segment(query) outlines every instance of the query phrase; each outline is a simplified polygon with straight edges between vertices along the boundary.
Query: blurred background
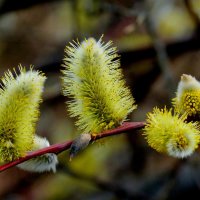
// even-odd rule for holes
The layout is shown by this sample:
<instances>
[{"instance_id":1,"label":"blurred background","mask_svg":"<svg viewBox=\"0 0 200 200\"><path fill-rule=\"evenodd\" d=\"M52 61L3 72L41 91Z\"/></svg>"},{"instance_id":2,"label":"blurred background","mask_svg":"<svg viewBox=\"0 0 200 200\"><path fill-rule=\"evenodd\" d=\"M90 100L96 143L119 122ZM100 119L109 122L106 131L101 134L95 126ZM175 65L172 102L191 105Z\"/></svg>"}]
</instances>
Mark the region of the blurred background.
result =
<instances>
[{"instance_id":1,"label":"blurred background","mask_svg":"<svg viewBox=\"0 0 200 200\"><path fill-rule=\"evenodd\" d=\"M23 0L19 1L9 0L0 0L0 69L1 77L7 69L15 68L20 63L28 68L32 65L45 73L48 78L45 87L40 119L37 128L37 134L48 138L51 144L75 138L78 132L74 124L74 119L70 118L65 105L66 98L61 95L60 73L62 61L64 54L64 47L71 41L77 39L81 40L88 37L100 38L104 33L104 40L114 40L114 45L118 47L123 71L126 80L138 105L138 109L129 117L131 121L145 121L147 111L151 111L154 106L163 107L164 105L171 106L171 100L175 95L177 85L182 73L191 74L200 80L200 0L82 0ZM48 173L41 174L25 172L15 167L0 174L0 199L11 200L62 200L66 199L85 200L110 200L131 199L170 200L182 198L191 198L195 195L200 198L200 156L198 152L193 154L190 158L181 160L160 154L148 147L141 131L134 131L97 142L91 145L69 163L68 151L58 155L60 163L56 174Z\"/></svg>"}]
</instances>

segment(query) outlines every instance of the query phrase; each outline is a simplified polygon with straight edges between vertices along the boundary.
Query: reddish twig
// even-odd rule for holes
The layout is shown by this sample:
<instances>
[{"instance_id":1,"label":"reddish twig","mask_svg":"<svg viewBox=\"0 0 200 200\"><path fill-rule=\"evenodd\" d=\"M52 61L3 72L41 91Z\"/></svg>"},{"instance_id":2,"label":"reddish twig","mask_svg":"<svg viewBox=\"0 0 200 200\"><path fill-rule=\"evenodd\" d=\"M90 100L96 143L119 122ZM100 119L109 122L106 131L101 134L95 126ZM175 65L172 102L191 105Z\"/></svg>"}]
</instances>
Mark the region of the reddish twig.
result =
<instances>
[{"instance_id":1,"label":"reddish twig","mask_svg":"<svg viewBox=\"0 0 200 200\"><path fill-rule=\"evenodd\" d=\"M73 141L66 141L66 142L55 144L50 146L36 151L30 152L24 157L22 157L18 159L2 165L0 167L0 172L17 165L19 164L35 157L43 155L47 153L53 153L58 154L70 148ZM130 130L134 130L142 128L145 126L145 122L125 122L120 126L112 130L109 130L96 135L92 135L91 143L97 140L102 138L120 134Z\"/></svg>"},{"instance_id":2,"label":"reddish twig","mask_svg":"<svg viewBox=\"0 0 200 200\"><path fill-rule=\"evenodd\" d=\"M94 141L102 138L107 137L114 135L117 135L122 133L126 131L138 129L143 128L145 124L145 122L126 122L124 123L120 126L112 130L110 130L100 133L95 136L92 136L91 142L92 141Z\"/></svg>"}]
</instances>

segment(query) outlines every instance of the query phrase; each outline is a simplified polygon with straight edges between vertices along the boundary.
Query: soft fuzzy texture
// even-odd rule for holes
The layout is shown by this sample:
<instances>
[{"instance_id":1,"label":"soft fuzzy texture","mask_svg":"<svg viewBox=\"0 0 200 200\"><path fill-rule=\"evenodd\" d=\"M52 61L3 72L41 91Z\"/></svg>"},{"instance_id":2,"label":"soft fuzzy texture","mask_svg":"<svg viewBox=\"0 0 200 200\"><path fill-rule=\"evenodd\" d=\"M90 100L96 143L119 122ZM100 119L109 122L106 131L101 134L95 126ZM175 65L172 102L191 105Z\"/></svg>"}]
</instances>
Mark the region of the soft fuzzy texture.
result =
<instances>
[{"instance_id":1,"label":"soft fuzzy texture","mask_svg":"<svg viewBox=\"0 0 200 200\"><path fill-rule=\"evenodd\" d=\"M70 97L72 100L68 102L68 106L71 116L77 117L77 121L76 125L85 133L96 133L119 126L126 119L128 114L136 108L135 102L129 89L125 85L121 69L119 69L119 65L118 55L116 51L116 48L112 47L112 42L104 43L101 39L97 42L93 37L80 43L70 43L70 45L65 48L66 56L64 59L63 81L63 91L64 95Z\"/></svg>"},{"instance_id":2,"label":"soft fuzzy texture","mask_svg":"<svg viewBox=\"0 0 200 200\"><path fill-rule=\"evenodd\" d=\"M177 93L176 94L176 98L173 99L173 104L175 108L176 112L181 113L187 113L187 115L192 116L200 115L200 82L196 80L196 78L189 75L183 74L181 77L181 79L178 85Z\"/></svg>"},{"instance_id":3,"label":"soft fuzzy texture","mask_svg":"<svg viewBox=\"0 0 200 200\"><path fill-rule=\"evenodd\" d=\"M167 110L166 108L162 109L154 108L153 112L147 114L147 124L144 129L144 134L146 138L149 145L153 148L159 152L165 153L171 156L179 158L183 158L191 155L198 146L200 139L200 132L197 123L193 122L186 123L185 120L187 116L185 115L180 116L172 113L172 110Z\"/></svg>"},{"instance_id":4,"label":"soft fuzzy texture","mask_svg":"<svg viewBox=\"0 0 200 200\"><path fill-rule=\"evenodd\" d=\"M29 70L31 71L26 72L24 68L20 66L19 68L20 74L14 77L11 71L6 72L2 80L2 88L0 92L0 161L3 162L11 161L25 155L26 152L32 149L35 130L35 125L38 119L39 113L39 104L41 101L41 97L43 89L44 82L46 78L44 75L37 71Z\"/></svg>"},{"instance_id":5,"label":"soft fuzzy texture","mask_svg":"<svg viewBox=\"0 0 200 200\"><path fill-rule=\"evenodd\" d=\"M18 165L17 166L22 169L27 171L34 172L40 172L51 171L56 172L56 166L58 162L57 157L55 154L51 153L47 153L47 154L33 158ZM33 151L36 150L44 148L49 146L49 143L47 139L45 138L40 137L36 135L35 134L33 147L32 149Z\"/></svg>"}]
</instances>

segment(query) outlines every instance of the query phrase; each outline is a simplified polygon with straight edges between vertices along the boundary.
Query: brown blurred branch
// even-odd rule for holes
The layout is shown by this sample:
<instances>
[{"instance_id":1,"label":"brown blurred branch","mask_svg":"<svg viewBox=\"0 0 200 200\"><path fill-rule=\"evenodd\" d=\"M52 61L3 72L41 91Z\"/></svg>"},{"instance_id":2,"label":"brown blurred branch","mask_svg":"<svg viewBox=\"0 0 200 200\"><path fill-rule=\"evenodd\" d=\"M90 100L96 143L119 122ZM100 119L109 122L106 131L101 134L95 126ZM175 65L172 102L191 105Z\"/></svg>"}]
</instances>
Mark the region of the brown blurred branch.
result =
<instances>
[{"instance_id":1,"label":"brown blurred branch","mask_svg":"<svg viewBox=\"0 0 200 200\"><path fill-rule=\"evenodd\" d=\"M184 0L184 2L186 6L187 10L194 22L196 26L196 33L197 35L200 34L200 21L197 15L191 5L190 1L188 0Z\"/></svg>"},{"instance_id":2,"label":"brown blurred branch","mask_svg":"<svg viewBox=\"0 0 200 200\"><path fill-rule=\"evenodd\" d=\"M0 166L0 172L17 165L19 164L35 157L43 155L47 153L53 153L58 154L70 148L73 141L66 141L66 142L55 144L50 146L36 151L30 152L25 156L13 161ZM92 137L90 141L90 143L91 143L99 139L107 137L116 135L121 134L127 131L139 129L143 128L145 126L145 122L125 122L120 126L112 130L110 130L100 133L99 134L94 136L95 135L90 136Z\"/></svg>"},{"instance_id":3,"label":"brown blurred branch","mask_svg":"<svg viewBox=\"0 0 200 200\"><path fill-rule=\"evenodd\" d=\"M152 6L148 0L144 1L144 5L146 14L146 21L145 19L146 28L152 40L154 48L155 48L156 55L161 72L162 72L165 79L165 83L169 91L169 94L173 94L173 92L175 89L175 82L174 82L172 73L170 69L171 64L167 53L165 44L160 38L156 31L156 29L153 21L152 16L150 13Z\"/></svg>"}]
</instances>

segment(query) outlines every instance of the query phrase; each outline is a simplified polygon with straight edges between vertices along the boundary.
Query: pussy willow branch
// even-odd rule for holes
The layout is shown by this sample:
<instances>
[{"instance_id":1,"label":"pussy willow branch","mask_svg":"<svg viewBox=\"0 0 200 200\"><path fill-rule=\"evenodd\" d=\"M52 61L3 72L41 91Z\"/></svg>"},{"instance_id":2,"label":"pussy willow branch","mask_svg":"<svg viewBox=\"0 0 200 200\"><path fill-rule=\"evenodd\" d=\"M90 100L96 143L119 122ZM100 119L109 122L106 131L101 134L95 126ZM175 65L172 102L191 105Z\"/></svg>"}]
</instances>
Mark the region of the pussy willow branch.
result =
<instances>
[{"instance_id":1,"label":"pussy willow branch","mask_svg":"<svg viewBox=\"0 0 200 200\"><path fill-rule=\"evenodd\" d=\"M17 165L19 164L35 157L43 155L47 153L53 153L58 154L70 148L73 141L66 141L66 142L55 144L50 146L36 151L30 152L25 156L11 162L4 164L0 166L0 172ZM114 129L103 132L96 135L92 135L92 137L90 143L91 143L102 138L116 135L124 133L127 131L139 129L143 128L145 126L145 122L125 122L120 126Z\"/></svg>"}]
</instances>

